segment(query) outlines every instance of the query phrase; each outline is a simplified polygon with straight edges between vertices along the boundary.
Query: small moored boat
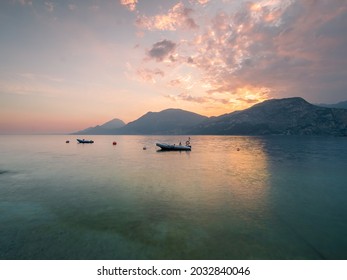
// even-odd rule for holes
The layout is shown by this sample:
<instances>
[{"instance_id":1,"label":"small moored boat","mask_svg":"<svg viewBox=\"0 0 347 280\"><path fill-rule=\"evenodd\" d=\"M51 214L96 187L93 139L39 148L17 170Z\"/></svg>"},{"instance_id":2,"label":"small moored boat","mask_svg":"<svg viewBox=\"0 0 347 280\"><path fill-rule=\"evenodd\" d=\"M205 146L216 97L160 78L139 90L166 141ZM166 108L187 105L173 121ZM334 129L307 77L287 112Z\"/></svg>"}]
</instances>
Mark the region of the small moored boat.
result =
<instances>
[{"instance_id":1,"label":"small moored boat","mask_svg":"<svg viewBox=\"0 0 347 280\"><path fill-rule=\"evenodd\" d=\"M77 138L78 143L84 143L82 144L87 143L94 143L94 141L92 140L78 139Z\"/></svg>"},{"instance_id":2,"label":"small moored boat","mask_svg":"<svg viewBox=\"0 0 347 280\"><path fill-rule=\"evenodd\" d=\"M172 144L174 145L162 143L156 143L156 147L157 146L161 148L161 150L168 151L191 151L191 146L178 145Z\"/></svg>"}]
</instances>

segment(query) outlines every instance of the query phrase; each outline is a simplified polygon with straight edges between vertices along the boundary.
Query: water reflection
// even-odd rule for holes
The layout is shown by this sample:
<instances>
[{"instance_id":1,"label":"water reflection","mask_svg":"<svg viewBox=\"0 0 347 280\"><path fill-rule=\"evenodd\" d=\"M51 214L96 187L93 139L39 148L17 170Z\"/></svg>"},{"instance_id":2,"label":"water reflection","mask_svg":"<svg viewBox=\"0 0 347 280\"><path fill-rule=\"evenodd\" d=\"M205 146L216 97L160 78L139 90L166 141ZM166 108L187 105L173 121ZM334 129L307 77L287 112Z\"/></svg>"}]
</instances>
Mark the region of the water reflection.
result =
<instances>
[{"instance_id":1,"label":"water reflection","mask_svg":"<svg viewBox=\"0 0 347 280\"><path fill-rule=\"evenodd\" d=\"M69 198L64 198L65 203L70 200L74 205L66 211L60 211L60 202L55 209L56 213L63 218L64 223L92 230L107 231L122 237L129 245L135 243L146 244L139 254L142 258L160 257L187 258L224 257L229 254L224 251L225 239L236 235L238 239L242 236L240 245L230 244L228 251L251 241L249 237L243 236L248 231L249 223L253 223L253 227L258 224L261 218L266 215L268 180L266 156L260 139L243 137L199 137L192 140L193 152L178 152L156 153L154 149L147 151L141 149L142 145L150 146L157 142L156 137L130 136L118 138L117 149L112 149L112 154L108 154L109 149L106 145L90 149L88 153L92 153L92 160L85 158L83 163L84 169L82 177L91 177L89 183L85 182L77 200L74 194ZM161 141L170 143L181 140L168 137ZM196 246L191 247L192 237ZM203 251L206 243L212 243ZM90 170L97 165L98 169Z\"/></svg>"},{"instance_id":2,"label":"water reflection","mask_svg":"<svg viewBox=\"0 0 347 280\"><path fill-rule=\"evenodd\" d=\"M343 256L343 252L332 254L333 249L346 245L344 220L346 211L341 193L341 182L347 182L338 168L330 168L318 161L303 156L288 143L270 138L254 137L193 136L191 140L193 151L156 153L155 142L177 143L186 140L185 136L94 136L92 145L65 144L66 136L35 136L22 143L23 139L1 139L0 169L7 172L0 174L0 206L1 214L0 244L3 249L0 258L113 259L253 259L320 258L312 248L319 252L324 251L316 247L317 241L327 239L317 234L315 242L311 242L308 233L319 228L319 217L324 217L324 231L331 240L323 256ZM305 153L339 163L347 162L347 157L341 158L341 144L334 157L329 159L329 154L313 147ZM326 193L326 179L321 175L318 182L311 173L305 173L304 168L308 162L336 181L329 180L330 193ZM340 244L331 244L337 239ZM117 141L117 146L112 145L113 141ZM306 226L313 222L315 226Z\"/></svg>"},{"instance_id":3,"label":"water reflection","mask_svg":"<svg viewBox=\"0 0 347 280\"><path fill-rule=\"evenodd\" d=\"M113 227L130 241L140 241L155 247L148 251L157 249L155 245L160 239L162 250L159 256L164 255L183 258L193 254L197 258L207 257L199 246L214 239L208 248L209 256L221 257L224 253L223 246L224 238L213 239L221 234L226 238L247 230L248 223L259 224L259 218L265 215L267 203L268 178L266 154L263 153L261 140L254 138L224 138L221 144L221 139L200 137L194 141L192 152L142 153L141 157L135 149L118 159L128 163L124 165L117 164L114 181L120 183L114 186L117 191L117 196L108 190L108 198L114 197L123 210L128 208L127 217L120 216L115 211L114 215L118 225ZM135 138L129 139L127 145L136 146L135 142L143 142ZM193 236L197 247L193 248L187 245ZM133 228L132 234L127 235L126 227ZM135 224L129 224L129 216L133 220ZM245 243L251 241L247 238L243 237ZM134 139L134 143L128 143ZM126 186L125 190L120 186Z\"/></svg>"},{"instance_id":4,"label":"water reflection","mask_svg":"<svg viewBox=\"0 0 347 280\"><path fill-rule=\"evenodd\" d=\"M215 195L214 203L218 204L226 199L231 199L240 206L248 208L257 208L257 205L266 204L266 193L269 186L268 183L267 156L263 149L263 144L261 140L253 137L222 137L202 137L202 140L197 141L194 157L195 162L193 163L203 180L203 184L208 190L207 195ZM228 194L228 198L224 196Z\"/></svg>"}]
</instances>

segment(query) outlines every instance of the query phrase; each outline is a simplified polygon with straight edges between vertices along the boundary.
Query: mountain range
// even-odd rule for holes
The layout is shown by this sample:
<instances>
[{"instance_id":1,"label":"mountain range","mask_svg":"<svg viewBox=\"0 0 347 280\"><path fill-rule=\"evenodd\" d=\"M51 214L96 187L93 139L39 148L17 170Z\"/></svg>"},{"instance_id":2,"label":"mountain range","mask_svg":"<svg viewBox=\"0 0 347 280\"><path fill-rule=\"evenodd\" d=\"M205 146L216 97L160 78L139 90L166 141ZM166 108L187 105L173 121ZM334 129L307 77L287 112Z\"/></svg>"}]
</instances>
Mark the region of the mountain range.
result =
<instances>
[{"instance_id":1,"label":"mountain range","mask_svg":"<svg viewBox=\"0 0 347 280\"><path fill-rule=\"evenodd\" d=\"M116 118L101 125L98 125L94 127L90 127L86 129L76 132L75 132L71 134L80 135L110 135L114 134L115 130L116 130L126 125L125 124L122 120Z\"/></svg>"},{"instance_id":2,"label":"mountain range","mask_svg":"<svg viewBox=\"0 0 347 280\"><path fill-rule=\"evenodd\" d=\"M208 119L208 117L187 111L179 109L167 109L160 112L149 112L144 115L138 119L115 131L116 134L180 134L184 134L189 131L194 127L199 124Z\"/></svg>"},{"instance_id":3,"label":"mountain range","mask_svg":"<svg viewBox=\"0 0 347 280\"><path fill-rule=\"evenodd\" d=\"M320 103L322 104L316 104L316 105L321 107L336 108L340 108L347 109L347 101L343 101L335 104L326 104Z\"/></svg>"},{"instance_id":4,"label":"mountain range","mask_svg":"<svg viewBox=\"0 0 347 280\"><path fill-rule=\"evenodd\" d=\"M276 99L271 99L255 105L247 109L226 114L216 117L208 117L180 109L169 109L158 112L149 112L138 119L125 125L116 128L103 125L87 129L73 134L122 134L126 135L133 134L140 134L149 135L160 134L217 135L324 135L347 136L347 109L337 108L330 108L314 105L299 97Z\"/></svg>"},{"instance_id":5,"label":"mountain range","mask_svg":"<svg viewBox=\"0 0 347 280\"><path fill-rule=\"evenodd\" d=\"M211 118L207 121L200 124L192 130L192 134L243 135L347 135L347 109L326 108L313 105L301 98L297 97L296 98L276 99L268 100L253 106L245 110L238 111L215 118Z\"/></svg>"}]
</instances>

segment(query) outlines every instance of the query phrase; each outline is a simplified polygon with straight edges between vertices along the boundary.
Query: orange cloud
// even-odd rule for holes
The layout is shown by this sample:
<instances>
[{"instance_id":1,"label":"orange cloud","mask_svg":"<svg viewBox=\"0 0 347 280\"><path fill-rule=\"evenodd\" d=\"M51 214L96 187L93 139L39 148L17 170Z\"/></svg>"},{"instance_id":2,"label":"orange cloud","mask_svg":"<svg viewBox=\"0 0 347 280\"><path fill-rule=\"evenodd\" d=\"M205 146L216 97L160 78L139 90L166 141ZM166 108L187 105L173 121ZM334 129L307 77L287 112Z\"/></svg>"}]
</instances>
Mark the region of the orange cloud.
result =
<instances>
[{"instance_id":1,"label":"orange cloud","mask_svg":"<svg viewBox=\"0 0 347 280\"><path fill-rule=\"evenodd\" d=\"M280 97L300 95L310 100L309 96L324 95L331 90L342 96L345 86L335 83L337 78L344 82L346 59L344 52L347 41L344 31L347 27L347 5L338 0L334 0L328 3L322 0L260 0L256 2L244 2L232 11L223 10L212 15L199 10L194 12L204 24L194 31L191 37L176 44L174 49L175 59L168 57L174 53L151 57L159 63L171 60L170 68L166 72L168 79L165 85L171 90L170 100L209 105L209 110L216 109L218 105L226 110L239 109L272 97ZM148 30L168 30L179 32L179 17L174 16L173 11L182 11L183 4L179 3L166 14L149 18L143 17L144 21L138 21L139 27ZM198 74L188 83L181 79L183 73L188 74L190 70ZM194 9L199 9L200 5L195 5ZM192 5L198 1L189 1ZM175 88L179 93L172 93Z\"/></svg>"},{"instance_id":2,"label":"orange cloud","mask_svg":"<svg viewBox=\"0 0 347 280\"><path fill-rule=\"evenodd\" d=\"M174 102L180 103L181 108L183 105L188 110L192 110L201 114L209 116L213 116L219 115L237 110L245 109L255 104L263 101L269 98L268 92L269 93L268 89L262 88L258 88L251 86L246 86L235 89L233 93L227 92L210 94L208 95L194 94L194 91L192 90L188 92L182 92L178 94L173 94L163 95L168 99ZM199 107L196 106L198 103Z\"/></svg>"},{"instance_id":3,"label":"orange cloud","mask_svg":"<svg viewBox=\"0 0 347 280\"><path fill-rule=\"evenodd\" d=\"M196 0L199 4L204 5L208 3L209 2L211 1L209 0Z\"/></svg>"}]
</instances>

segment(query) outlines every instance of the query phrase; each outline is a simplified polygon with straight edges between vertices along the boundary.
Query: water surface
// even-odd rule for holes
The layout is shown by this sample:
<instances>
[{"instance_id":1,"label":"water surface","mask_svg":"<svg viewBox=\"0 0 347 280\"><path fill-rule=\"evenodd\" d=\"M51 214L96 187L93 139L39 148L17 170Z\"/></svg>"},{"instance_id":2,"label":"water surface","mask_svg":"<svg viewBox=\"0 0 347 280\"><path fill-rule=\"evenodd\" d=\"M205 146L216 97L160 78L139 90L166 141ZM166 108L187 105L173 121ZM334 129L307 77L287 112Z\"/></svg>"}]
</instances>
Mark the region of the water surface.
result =
<instances>
[{"instance_id":1,"label":"water surface","mask_svg":"<svg viewBox=\"0 0 347 280\"><path fill-rule=\"evenodd\" d=\"M155 142L177 143L186 141L186 136L93 136L94 144L78 144L72 136L0 136L0 259L347 259L347 147L347 138L193 136L191 152L157 152ZM118 141L114 147L112 141Z\"/></svg>"}]
</instances>

